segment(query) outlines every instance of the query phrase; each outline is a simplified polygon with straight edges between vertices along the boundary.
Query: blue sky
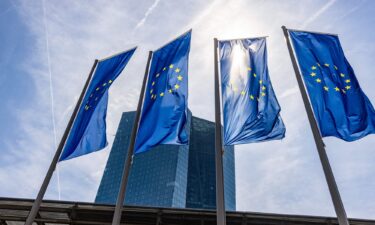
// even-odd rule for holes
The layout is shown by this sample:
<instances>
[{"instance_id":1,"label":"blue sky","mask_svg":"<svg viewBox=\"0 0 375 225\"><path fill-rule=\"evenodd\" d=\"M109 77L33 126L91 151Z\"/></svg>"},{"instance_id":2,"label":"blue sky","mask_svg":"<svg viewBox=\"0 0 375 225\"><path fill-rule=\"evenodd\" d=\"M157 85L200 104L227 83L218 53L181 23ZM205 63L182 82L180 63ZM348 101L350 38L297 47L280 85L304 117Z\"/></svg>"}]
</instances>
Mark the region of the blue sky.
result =
<instances>
[{"instance_id":1,"label":"blue sky","mask_svg":"<svg viewBox=\"0 0 375 225\"><path fill-rule=\"evenodd\" d=\"M370 0L287 0L283 1L271 0L256 1L242 0L173 1L169 0L115 1L68 0L60 1L37 0L33 1L1 0L0 5L0 94L2 102L0 109L0 196L34 198L54 153L56 144L60 139L93 61L138 45L138 49L126 68L111 89L107 120L107 132L110 145L103 151L61 163L59 169L61 199L65 200L93 202L122 111L135 110L148 51L159 47L188 29L193 28L192 43L189 66L189 105L194 115L210 120L214 120L213 69L213 38L226 39L268 35L268 55L270 76L282 110L282 116L287 129L286 138L281 141L236 146L236 165L237 209L243 211L250 211L333 216L334 211L292 68L282 32L281 26L339 34L346 56L353 67L361 86L373 104L375 104L375 70L373 66L375 51L375 31L372 27L375 22L375 2ZM348 143L335 138L325 138L327 152L349 217L375 219L375 135L370 135L356 142ZM59 199L57 179L55 174L45 197L51 199Z\"/></svg>"}]
</instances>

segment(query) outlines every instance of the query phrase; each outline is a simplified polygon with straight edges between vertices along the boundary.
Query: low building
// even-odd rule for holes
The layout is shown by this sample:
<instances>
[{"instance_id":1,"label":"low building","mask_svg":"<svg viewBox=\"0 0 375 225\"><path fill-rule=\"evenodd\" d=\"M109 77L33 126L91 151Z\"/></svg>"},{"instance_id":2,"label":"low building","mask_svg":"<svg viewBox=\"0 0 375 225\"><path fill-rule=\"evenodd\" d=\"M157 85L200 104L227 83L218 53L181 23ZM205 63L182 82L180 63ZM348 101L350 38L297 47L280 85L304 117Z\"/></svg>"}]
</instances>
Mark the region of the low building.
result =
<instances>
[{"instance_id":1,"label":"low building","mask_svg":"<svg viewBox=\"0 0 375 225\"><path fill-rule=\"evenodd\" d=\"M72 202L62 201L43 201L37 217L35 220L35 225L110 225L112 222L112 218L114 211L114 206L89 203ZM132 225L216 225L216 212L212 210L184 209L161 208L153 207L125 206L123 210L121 224ZM285 215L265 213L237 212L227 212L226 216L227 225L338 225L337 218L328 217L291 215ZM6 198L0 198L0 225L23 225L32 206L33 200ZM375 225L375 220L349 219L350 225Z\"/></svg>"}]
</instances>

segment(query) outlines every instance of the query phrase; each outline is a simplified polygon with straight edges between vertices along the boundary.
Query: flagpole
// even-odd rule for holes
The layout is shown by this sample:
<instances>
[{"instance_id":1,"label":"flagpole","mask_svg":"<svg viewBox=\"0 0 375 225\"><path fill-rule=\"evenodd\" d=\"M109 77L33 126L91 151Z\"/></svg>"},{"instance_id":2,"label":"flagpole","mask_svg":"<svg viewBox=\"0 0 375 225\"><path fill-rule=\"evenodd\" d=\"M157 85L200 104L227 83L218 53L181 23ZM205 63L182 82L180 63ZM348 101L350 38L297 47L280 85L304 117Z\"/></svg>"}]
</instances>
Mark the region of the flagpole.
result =
<instances>
[{"instance_id":1,"label":"flagpole","mask_svg":"<svg viewBox=\"0 0 375 225\"><path fill-rule=\"evenodd\" d=\"M317 149L323 169L335 210L336 214L338 218L339 225L349 225L349 223L344 207L333 173L332 169L330 165L328 157L325 150L325 146L316 121L313 112L302 78L293 50L289 37L288 29L284 26L282 26L288 49L291 59L292 63L295 73L297 81L307 114L314 138Z\"/></svg>"},{"instance_id":2,"label":"flagpole","mask_svg":"<svg viewBox=\"0 0 375 225\"><path fill-rule=\"evenodd\" d=\"M224 194L224 188L223 165L223 156L224 152L222 144L222 131L221 126L220 93L219 87L218 58L218 40L214 37L214 62L215 84L215 152L216 152L215 156L216 178L216 201L217 221L217 225L226 225L225 205Z\"/></svg>"},{"instance_id":3,"label":"flagpole","mask_svg":"<svg viewBox=\"0 0 375 225\"><path fill-rule=\"evenodd\" d=\"M72 127L74 121L76 117L81 104L82 104L83 99L91 80L96 67L99 61L96 59L92 67L83 89L75 107L61 140L48 170L37 196L33 204L30 212L24 225L32 225L37 214L39 210L41 203L50 181L59 159L68 136Z\"/></svg>"},{"instance_id":4,"label":"flagpole","mask_svg":"<svg viewBox=\"0 0 375 225\"><path fill-rule=\"evenodd\" d=\"M141 111L144 95L147 79L149 71L150 64L153 52L150 50L149 54L142 86L139 99L135 118L130 139L130 142L128 147L127 156L123 170L119 191L115 208L114 217L113 215L112 225L120 225L121 220L122 210L124 203L129 174L132 163L132 160L134 152L134 147L139 124L140 117Z\"/></svg>"}]
</instances>

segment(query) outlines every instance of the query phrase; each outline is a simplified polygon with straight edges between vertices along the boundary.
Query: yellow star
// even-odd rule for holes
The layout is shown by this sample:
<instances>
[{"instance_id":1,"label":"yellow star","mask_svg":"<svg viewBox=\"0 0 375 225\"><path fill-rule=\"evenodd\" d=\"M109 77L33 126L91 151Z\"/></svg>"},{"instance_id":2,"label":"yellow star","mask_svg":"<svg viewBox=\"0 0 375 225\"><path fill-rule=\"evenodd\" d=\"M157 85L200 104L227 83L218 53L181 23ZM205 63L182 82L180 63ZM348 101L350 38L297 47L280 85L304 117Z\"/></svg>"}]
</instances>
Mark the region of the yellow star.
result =
<instances>
[{"instance_id":1,"label":"yellow star","mask_svg":"<svg viewBox=\"0 0 375 225\"><path fill-rule=\"evenodd\" d=\"M100 88L98 87L97 86L96 91L99 91Z\"/></svg>"},{"instance_id":2,"label":"yellow star","mask_svg":"<svg viewBox=\"0 0 375 225\"><path fill-rule=\"evenodd\" d=\"M335 70L338 70L338 68L335 64L334 66Z\"/></svg>"},{"instance_id":3,"label":"yellow star","mask_svg":"<svg viewBox=\"0 0 375 225\"><path fill-rule=\"evenodd\" d=\"M351 82L350 79L346 79L345 81L346 83L350 83Z\"/></svg>"},{"instance_id":4,"label":"yellow star","mask_svg":"<svg viewBox=\"0 0 375 225\"><path fill-rule=\"evenodd\" d=\"M318 63L317 64L320 68L321 65Z\"/></svg>"},{"instance_id":5,"label":"yellow star","mask_svg":"<svg viewBox=\"0 0 375 225\"><path fill-rule=\"evenodd\" d=\"M341 73L340 74L341 77L345 77L345 74Z\"/></svg>"},{"instance_id":6,"label":"yellow star","mask_svg":"<svg viewBox=\"0 0 375 225\"><path fill-rule=\"evenodd\" d=\"M255 72L253 75L256 79L257 75Z\"/></svg>"},{"instance_id":7,"label":"yellow star","mask_svg":"<svg viewBox=\"0 0 375 225\"><path fill-rule=\"evenodd\" d=\"M324 90L327 91L330 89L326 86L324 86Z\"/></svg>"},{"instance_id":8,"label":"yellow star","mask_svg":"<svg viewBox=\"0 0 375 225\"><path fill-rule=\"evenodd\" d=\"M153 99L154 95L152 93L151 98L152 99Z\"/></svg>"},{"instance_id":9,"label":"yellow star","mask_svg":"<svg viewBox=\"0 0 375 225\"><path fill-rule=\"evenodd\" d=\"M158 73L157 72L156 77L159 77L160 75L160 73Z\"/></svg>"},{"instance_id":10,"label":"yellow star","mask_svg":"<svg viewBox=\"0 0 375 225\"><path fill-rule=\"evenodd\" d=\"M326 63L325 62L324 66L329 67L330 65Z\"/></svg>"},{"instance_id":11,"label":"yellow star","mask_svg":"<svg viewBox=\"0 0 375 225\"><path fill-rule=\"evenodd\" d=\"M264 86L263 85L262 90L265 90L267 88Z\"/></svg>"},{"instance_id":12,"label":"yellow star","mask_svg":"<svg viewBox=\"0 0 375 225\"><path fill-rule=\"evenodd\" d=\"M154 101L155 100L157 96L156 93L153 97Z\"/></svg>"},{"instance_id":13,"label":"yellow star","mask_svg":"<svg viewBox=\"0 0 375 225\"><path fill-rule=\"evenodd\" d=\"M349 90L351 87L352 86L346 86L345 89Z\"/></svg>"},{"instance_id":14,"label":"yellow star","mask_svg":"<svg viewBox=\"0 0 375 225\"><path fill-rule=\"evenodd\" d=\"M316 81L317 83L321 83L321 79L317 78Z\"/></svg>"},{"instance_id":15,"label":"yellow star","mask_svg":"<svg viewBox=\"0 0 375 225\"><path fill-rule=\"evenodd\" d=\"M160 96L163 97L164 95L163 91L161 94L160 92Z\"/></svg>"},{"instance_id":16,"label":"yellow star","mask_svg":"<svg viewBox=\"0 0 375 225\"><path fill-rule=\"evenodd\" d=\"M346 92L343 88L342 91L345 95L346 93Z\"/></svg>"},{"instance_id":17,"label":"yellow star","mask_svg":"<svg viewBox=\"0 0 375 225\"><path fill-rule=\"evenodd\" d=\"M316 66L312 66L311 68L312 70L316 70Z\"/></svg>"},{"instance_id":18,"label":"yellow star","mask_svg":"<svg viewBox=\"0 0 375 225\"><path fill-rule=\"evenodd\" d=\"M154 80L152 83L152 86L156 85L155 84Z\"/></svg>"},{"instance_id":19,"label":"yellow star","mask_svg":"<svg viewBox=\"0 0 375 225\"><path fill-rule=\"evenodd\" d=\"M177 78L180 82L183 78L180 74Z\"/></svg>"},{"instance_id":20,"label":"yellow star","mask_svg":"<svg viewBox=\"0 0 375 225\"><path fill-rule=\"evenodd\" d=\"M110 84L114 81L111 80L109 80L108 83Z\"/></svg>"},{"instance_id":21,"label":"yellow star","mask_svg":"<svg viewBox=\"0 0 375 225\"><path fill-rule=\"evenodd\" d=\"M176 68L175 72L178 73L180 72L180 69L178 68Z\"/></svg>"},{"instance_id":22,"label":"yellow star","mask_svg":"<svg viewBox=\"0 0 375 225\"><path fill-rule=\"evenodd\" d=\"M174 86L176 90L179 89L180 86L177 84L174 85Z\"/></svg>"},{"instance_id":23,"label":"yellow star","mask_svg":"<svg viewBox=\"0 0 375 225\"><path fill-rule=\"evenodd\" d=\"M174 66L173 64L172 64L168 67L172 69Z\"/></svg>"},{"instance_id":24,"label":"yellow star","mask_svg":"<svg viewBox=\"0 0 375 225\"><path fill-rule=\"evenodd\" d=\"M106 86L108 84L105 83L104 82L102 86Z\"/></svg>"},{"instance_id":25,"label":"yellow star","mask_svg":"<svg viewBox=\"0 0 375 225\"><path fill-rule=\"evenodd\" d=\"M85 105L85 110L87 111L90 107L87 105Z\"/></svg>"},{"instance_id":26,"label":"yellow star","mask_svg":"<svg viewBox=\"0 0 375 225\"><path fill-rule=\"evenodd\" d=\"M171 89L169 89L168 92L171 93L174 91Z\"/></svg>"},{"instance_id":27,"label":"yellow star","mask_svg":"<svg viewBox=\"0 0 375 225\"><path fill-rule=\"evenodd\" d=\"M251 100L254 100L254 96L252 95L249 96Z\"/></svg>"},{"instance_id":28,"label":"yellow star","mask_svg":"<svg viewBox=\"0 0 375 225\"><path fill-rule=\"evenodd\" d=\"M244 96L246 92L245 91L241 91L241 95L243 95Z\"/></svg>"},{"instance_id":29,"label":"yellow star","mask_svg":"<svg viewBox=\"0 0 375 225\"><path fill-rule=\"evenodd\" d=\"M253 70L249 67L246 69L249 71Z\"/></svg>"},{"instance_id":30,"label":"yellow star","mask_svg":"<svg viewBox=\"0 0 375 225\"><path fill-rule=\"evenodd\" d=\"M166 67L164 67L163 70L164 72L166 69Z\"/></svg>"},{"instance_id":31,"label":"yellow star","mask_svg":"<svg viewBox=\"0 0 375 225\"><path fill-rule=\"evenodd\" d=\"M261 95L263 96L267 95L263 92L261 92Z\"/></svg>"},{"instance_id":32,"label":"yellow star","mask_svg":"<svg viewBox=\"0 0 375 225\"><path fill-rule=\"evenodd\" d=\"M261 80L260 79L259 84L262 84L264 82Z\"/></svg>"},{"instance_id":33,"label":"yellow star","mask_svg":"<svg viewBox=\"0 0 375 225\"><path fill-rule=\"evenodd\" d=\"M337 87L335 87L335 91L339 91L341 90Z\"/></svg>"},{"instance_id":34,"label":"yellow star","mask_svg":"<svg viewBox=\"0 0 375 225\"><path fill-rule=\"evenodd\" d=\"M313 77L317 75L316 74L315 72L311 72L311 74L309 74Z\"/></svg>"},{"instance_id":35,"label":"yellow star","mask_svg":"<svg viewBox=\"0 0 375 225\"><path fill-rule=\"evenodd\" d=\"M151 89L150 92L151 95L153 93L153 89Z\"/></svg>"}]
</instances>

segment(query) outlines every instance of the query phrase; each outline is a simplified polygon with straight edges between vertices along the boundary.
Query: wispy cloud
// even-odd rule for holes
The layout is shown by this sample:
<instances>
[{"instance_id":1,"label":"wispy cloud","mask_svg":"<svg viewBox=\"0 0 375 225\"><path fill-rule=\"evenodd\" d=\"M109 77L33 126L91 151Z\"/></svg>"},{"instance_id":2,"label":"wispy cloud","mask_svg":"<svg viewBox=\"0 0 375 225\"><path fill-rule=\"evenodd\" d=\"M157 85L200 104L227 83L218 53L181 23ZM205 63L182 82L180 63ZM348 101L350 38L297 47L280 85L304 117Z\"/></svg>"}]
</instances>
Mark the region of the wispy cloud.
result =
<instances>
[{"instance_id":1,"label":"wispy cloud","mask_svg":"<svg viewBox=\"0 0 375 225\"><path fill-rule=\"evenodd\" d=\"M294 87L288 89L281 93L279 97L280 99L289 97L290 96L299 92L299 90L298 86L294 86Z\"/></svg>"},{"instance_id":2,"label":"wispy cloud","mask_svg":"<svg viewBox=\"0 0 375 225\"><path fill-rule=\"evenodd\" d=\"M196 16L195 17L190 23L188 26L189 27L195 27L197 24L202 22L204 18L210 15L210 13L212 13L215 7L216 7L224 0L214 0L213 2L208 5L205 9Z\"/></svg>"},{"instance_id":3,"label":"wispy cloud","mask_svg":"<svg viewBox=\"0 0 375 225\"><path fill-rule=\"evenodd\" d=\"M357 0L355 6L351 8L352 9L346 11L345 13L340 16L341 17L336 18L336 20L340 20L346 18L348 18L348 16L362 8L365 3L367 3L367 0L359 0L358 2Z\"/></svg>"},{"instance_id":4,"label":"wispy cloud","mask_svg":"<svg viewBox=\"0 0 375 225\"><path fill-rule=\"evenodd\" d=\"M135 30L139 28L144 25L144 24L146 21L148 17L157 6L159 4L160 0L155 0L152 5L148 8L143 18L136 24L135 29Z\"/></svg>"},{"instance_id":5,"label":"wispy cloud","mask_svg":"<svg viewBox=\"0 0 375 225\"><path fill-rule=\"evenodd\" d=\"M301 25L300 29L304 29L317 19L319 16L325 12L336 3L337 0L331 0L324 5L318 10L310 17Z\"/></svg>"}]
</instances>

